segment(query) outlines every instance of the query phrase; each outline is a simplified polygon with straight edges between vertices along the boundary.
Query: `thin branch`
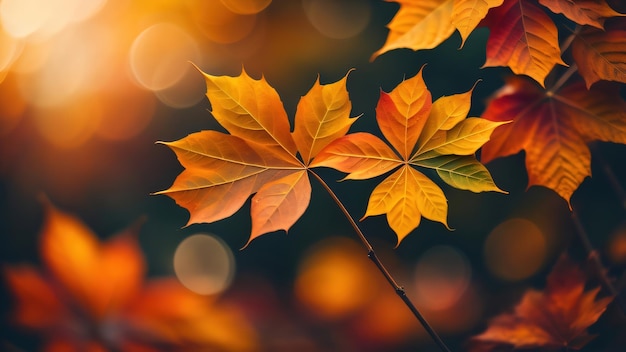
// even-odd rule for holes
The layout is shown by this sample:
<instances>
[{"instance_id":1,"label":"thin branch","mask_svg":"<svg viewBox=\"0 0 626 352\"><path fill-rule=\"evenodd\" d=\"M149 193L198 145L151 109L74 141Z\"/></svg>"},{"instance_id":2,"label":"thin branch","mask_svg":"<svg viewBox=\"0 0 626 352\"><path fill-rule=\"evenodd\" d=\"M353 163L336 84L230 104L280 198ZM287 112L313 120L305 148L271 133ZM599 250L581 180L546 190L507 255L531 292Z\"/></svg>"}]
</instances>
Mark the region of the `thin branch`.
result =
<instances>
[{"instance_id":1,"label":"thin branch","mask_svg":"<svg viewBox=\"0 0 626 352\"><path fill-rule=\"evenodd\" d=\"M316 173L309 169L309 171L317 181L321 184L337 205L348 220L362 243L366 247L368 257L376 266L383 275L387 281L394 289L397 294L411 311L441 350L445 352L450 352L448 347L415 306L406 293L404 288L397 283L391 274L377 256L372 246L363 233L356 222L341 201L324 180Z\"/></svg>"},{"instance_id":2,"label":"thin branch","mask_svg":"<svg viewBox=\"0 0 626 352\"><path fill-rule=\"evenodd\" d=\"M618 179L613 170L611 166L604 158L601 153L598 153L595 146L593 144L589 146L593 154L593 158L594 162L598 162L600 164L601 168L604 173L616 196L619 200L624 210L626 210L626 191Z\"/></svg>"},{"instance_id":3,"label":"thin branch","mask_svg":"<svg viewBox=\"0 0 626 352\"><path fill-rule=\"evenodd\" d=\"M569 66L567 70L558 80L547 92L548 95L554 94L557 91L567 82L572 75L578 71L578 67L576 63L573 63L573 64Z\"/></svg>"},{"instance_id":4,"label":"thin branch","mask_svg":"<svg viewBox=\"0 0 626 352\"><path fill-rule=\"evenodd\" d=\"M578 237L589 259L593 265L595 270L603 285L615 299L619 306L622 312L626 312L624 304L619 296L619 292L615 287L607 275L607 271L600 259L598 252L593 247L588 235L574 209L572 210L571 217L575 226Z\"/></svg>"}]
</instances>

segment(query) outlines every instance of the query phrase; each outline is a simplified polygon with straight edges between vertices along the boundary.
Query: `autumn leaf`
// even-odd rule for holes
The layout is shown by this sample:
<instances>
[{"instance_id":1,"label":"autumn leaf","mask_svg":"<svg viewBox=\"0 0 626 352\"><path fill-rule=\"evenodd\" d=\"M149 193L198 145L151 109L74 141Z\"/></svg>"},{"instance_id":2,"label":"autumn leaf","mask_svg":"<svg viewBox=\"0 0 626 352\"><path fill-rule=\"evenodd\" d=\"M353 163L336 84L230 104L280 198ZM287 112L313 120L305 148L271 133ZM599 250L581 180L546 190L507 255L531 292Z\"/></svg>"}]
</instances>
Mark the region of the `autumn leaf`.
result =
<instances>
[{"instance_id":1,"label":"autumn leaf","mask_svg":"<svg viewBox=\"0 0 626 352\"><path fill-rule=\"evenodd\" d=\"M197 295L185 288L173 277L144 281L145 263L137 238L137 228L131 228L103 242L79 219L46 203L46 215L40 238L40 253L44 269L40 270L31 265L6 266L3 271L14 303L9 319L14 326L39 334L43 340L42 351L97 351L118 350L131 351L216 349L227 351L255 351L256 335L239 310L233 306L217 306L205 297Z\"/></svg>"},{"instance_id":2,"label":"autumn leaf","mask_svg":"<svg viewBox=\"0 0 626 352\"><path fill-rule=\"evenodd\" d=\"M484 67L507 66L516 74L527 75L543 85L544 79L556 64L567 65L562 61L558 38L558 32L555 24L542 8L532 0L505 0L502 5L490 10L485 20L485 24L490 30L487 46L487 57Z\"/></svg>"},{"instance_id":3,"label":"autumn leaf","mask_svg":"<svg viewBox=\"0 0 626 352\"><path fill-rule=\"evenodd\" d=\"M393 49L404 48L409 48L416 51L423 49L431 49L437 46L447 39L454 32L455 28L452 22L452 17L454 0L425 0L421 1L405 0L393 0L401 5L396 15L388 25L389 31L386 41L382 47L372 55L372 60L378 56Z\"/></svg>"},{"instance_id":4,"label":"autumn leaf","mask_svg":"<svg viewBox=\"0 0 626 352\"><path fill-rule=\"evenodd\" d=\"M345 87L347 76L335 83L322 85L317 80L311 89L299 102L295 118L295 130L291 134L289 121L278 94L263 77L256 81L243 71L238 77L204 75L207 87L207 96L212 106L212 115L230 134L213 131L203 131L192 134L178 141L163 143L172 149L185 169L170 188L156 194L166 194L191 213L188 224L217 221L229 217L242 207L248 198L253 194L251 207L252 229L248 243L263 234L279 230L287 230L302 216L310 202L311 188L307 169L311 161L325 146L346 133L355 119L350 117L351 104Z\"/></svg>"},{"instance_id":5,"label":"autumn leaf","mask_svg":"<svg viewBox=\"0 0 626 352\"><path fill-rule=\"evenodd\" d=\"M488 139L493 129L502 124L476 118L466 119L471 104L471 91L437 99L433 104L431 94L424 83L421 70L417 75L402 82L389 93L382 92L376 108L376 118L382 133L391 146L373 134L361 132L349 134L334 141L321 151L312 163L312 167L322 166L334 168L348 174L345 179L366 179L375 177L396 170L376 187L370 197L364 217L386 214L388 222L398 237L398 243L419 225L422 216L430 220L441 222L447 227L447 200L441 188L415 167L435 170L445 182L454 187L478 192L487 191L501 191L494 183L487 169L475 159L474 154Z\"/></svg>"},{"instance_id":6,"label":"autumn leaf","mask_svg":"<svg viewBox=\"0 0 626 352\"><path fill-rule=\"evenodd\" d=\"M531 289L527 290L521 300L516 306L512 313L504 313L492 319L486 331L472 338L470 342L472 352L500 350L496 348L535 349L539 348L554 349L580 349L594 337L587 332L588 327L595 323L607 308L613 297L596 298L601 287L584 290L587 279L585 273L564 254L555 265L548 277L546 287L543 291Z\"/></svg>"},{"instance_id":7,"label":"autumn leaf","mask_svg":"<svg viewBox=\"0 0 626 352\"><path fill-rule=\"evenodd\" d=\"M579 0L575 1L555 0L539 0L539 3L549 9L553 12L562 14L569 19L580 25L587 25L596 27L600 29L604 28L604 21L609 18L623 15L614 10L603 0Z\"/></svg>"},{"instance_id":8,"label":"autumn leaf","mask_svg":"<svg viewBox=\"0 0 626 352\"><path fill-rule=\"evenodd\" d=\"M608 24L606 30L589 27L583 29L577 34L575 39L572 43L572 54L574 59L578 66L579 71L585 80L587 87L600 80L616 81L626 83L626 19L620 17Z\"/></svg>"},{"instance_id":9,"label":"autumn leaf","mask_svg":"<svg viewBox=\"0 0 626 352\"><path fill-rule=\"evenodd\" d=\"M459 32L464 43L469 36L479 24L486 16L490 8L501 6L504 0L455 0L453 6L453 10L451 18L452 23Z\"/></svg>"},{"instance_id":10,"label":"autumn leaf","mask_svg":"<svg viewBox=\"0 0 626 352\"><path fill-rule=\"evenodd\" d=\"M569 203L572 195L586 177L591 175L591 156L587 143L596 140L626 144L626 104L619 95L619 87L608 83L595 86L588 91L581 81L567 85L556 92L546 91L529 80L521 77L510 77L506 84L489 104L482 117L492 121L504 121L513 119L513 123L497 128L493 133L490 141L485 144L481 153L481 161L487 163L498 157L516 154L522 150L526 150L526 166L529 186L538 185L548 187L556 192Z\"/></svg>"}]
</instances>

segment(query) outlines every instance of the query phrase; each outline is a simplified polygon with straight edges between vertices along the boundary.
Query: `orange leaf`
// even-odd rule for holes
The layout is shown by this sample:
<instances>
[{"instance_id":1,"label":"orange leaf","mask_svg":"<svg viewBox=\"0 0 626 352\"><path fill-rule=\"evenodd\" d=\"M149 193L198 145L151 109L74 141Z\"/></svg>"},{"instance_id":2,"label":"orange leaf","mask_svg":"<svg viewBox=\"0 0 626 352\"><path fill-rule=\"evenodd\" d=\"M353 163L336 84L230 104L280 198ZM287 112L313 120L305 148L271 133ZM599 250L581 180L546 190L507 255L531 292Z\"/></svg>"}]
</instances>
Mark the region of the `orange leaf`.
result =
<instances>
[{"instance_id":1,"label":"orange leaf","mask_svg":"<svg viewBox=\"0 0 626 352\"><path fill-rule=\"evenodd\" d=\"M251 211L252 221L252 230L249 242L255 238L263 234L279 230L283 230L287 231L295 221L300 218L305 211L309 204L311 192L311 187L306 170L300 170L289 174L279 179L267 183L263 185L252 199Z\"/></svg>"},{"instance_id":2,"label":"orange leaf","mask_svg":"<svg viewBox=\"0 0 626 352\"><path fill-rule=\"evenodd\" d=\"M590 167L591 155L586 143L595 140L626 143L626 104L620 97L618 87L609 84L594 86L589 92L581 82L571 84L554 93L548 93L529 80L519 77L511 77L485 110L483 117L493 121L500 121L514 119L513 123L499 127L494 131L490 141L485 144L482 150L482 161L486 163L498 157L514 154L522 150L526 150L526 167L529 179L529 186L541 185L552 189L569 203L572 194L578 187L585 177L590 175Z\"/></svg>"},{"instance_id":3,"label":"orange leaf","mask_svg":"<svg viewBox=\"0 0 626 352\"><path fill-rule=\"evenodd\" d=\"M472 351L487 351L494 350L498 347L510 347L524 349L549 348L560 349L564 348L573 349L580 349L594 337L587 333L587 328L597 321L614 297L597 298L600 287L585 291L586 278L584 272L563 255L555 265L547 280L547 285L544 291L528 290L515 308L514 312L501 314L493 319L485 332L472 338Z\"/></svg>"},{"instance_id":4,"label":"orange leaf","mask_svg":"<svg viewBox=\"0 0 626 352\"><path fill-rule=\"evenodd\" d=\"M392 20L387 26L390 31L384 46L372 55L372 59L390 50L401 48L409 48L413 50L431 49L437 46L452 35L455 29L451 19L454 0L423 0L419 1L407 0L393 0L401 5L398 12Z\"/></svg>"},{"instance_id":5,"label":"orange leaf","mask_svg":"<svg viewBox=\"0 0 626 352\"><path fill-rule=\"evenodd\" d=\"M328 147L321 151L311 165L311 167L325 166L334 168L348 174L344 179L369 179L383 174L393 169L402 163L401 161L391 148L379 138L371 134L363 132L349 134L339 139L338 139Z\"/></svg>"},{"instance_id":6,"label":"orange leaf","mask_svg":"<svg viewBox=\"0 0 626 352\"><path fill-rule=\"evenodd\" d=\"M461 35L463 44L469 36L487 14L490 8L501 6L504 0L455 0L453 7L453 12L451 18L452 22Z\"/></svg>"},{"instance_id":7,"label":"orange leaf","mask_svg":"<svg viewBox=\"0 0 626 352\"><path fill-rule=\"evenodd\" d=\"M502 123L479 119L465 119L470 107L471 92L440 98L434 104L420 71L417 75L402 82L389 94L382 92L376 109L378 125L397 154L379 138L368 133L355 133L336 140L323 149L311 165L331 167L348 174L345 179L365 179L375 177L393 170L398 169L381 182L371 194L364 217L386 214L388 222L398 237L398 243L419 225L421 217L440 222L447 227L447 201L441 189L423 174L409 165L436 170L445 182L455 187L476 192L489 191L501 191L493 182L488 172L473 156L474 152L486 141L493 130ZM449 155L465 155L462 158Z\"/></svg>"},{"instance_id":8,"label":"orange leaf","mask_svg":"<svg viewBox=\"0 0 626 352\"><path fill-rule=\"evenodd\" d=\"M110 350L149 351L170 350L183 351L192 350L249 351L254 350L255 338L254 333L238 310L223 304L213 308L211 300L187 290L174 278L153 281L144 286L144 261L137 240L135 226L102 243L78 218L61 211L47 203L45 220L41 235L41 257L46 269L43 273L29 266L5 267L4 271L10 291L14 296L15 307L11 313L11 322L19 327L24 327L41 334L44 351L98 351Z\"/></svg>"},{"instance_id":9,"label":"orange leaf","mask_svg":"<svg viewBox=\"0 0 626 352\"><path fill-rule=\"evenodd\" d=\"M354 119L350 117L351 104L345 87L347 76L335 83L322 85L317 81L306 95L301 98L295 117L295 132L291 133L288 118L277 93L264 79L256 80L250 77L243 71L239 77L214 76L203 73L207 83L207 95L213 108L212 112L217 121L231 133L227 134L214 131L203 131L174 142L164 143L172 149L185 169L169 189L156 193L168 195L190 212L189 224L203 222L213 222L229 217L239 210L250 196L254 194L251 207L252 229L248 243L253 239L266 233L281 230L287 231L302 215L308 206L311 190L307 172L308 165L323 147L346 134ZM297 152L304 160L298 159Z\"/></svg>"},{"instance_id":10,"label":"orange leaf","mask_svg":"<svg viewBox=\"0 0 626 352\"><path fill-rule=\"evenodd\" d=\"M546 76L556 64L565 65L560 56L557 28L548 15L532 0L505 0L502 5L491 10L485 19L485 23L491 29L487 45L487 58L484 66L488 67L495 66L509 66L514 73L527 75L543 85Z\"/></svg>"},{"instance_id":11,"label":"orange leaf","mask_svg":"<svg viewBox=\"0 0 626 352\"><path fill-rule=\"evenodd\" d=\"M626 20L620 19L607 26L606 31L589 27L582 30L576 37L572 44L572 55L578 66L579 71L585 80L587 87L600 80L616 81L626 83Z\"/></svg>"},{"instance_id":12,"label":"orange leaf","mask_svg":"<svg viewBox=\"0 0 626 352\"><path fill-rule=\"evenodd\" d=\"M580 25L587 25L596 27L601 29L604 25L604 21L608 18L620 16L621 14L612 9L604 0L579 0L575 1L557 0L539 0L539 3L546 7L555 13L560 13L569 19Z\"/></svg>"},{"instance_id":13,"label":"orange leaf","mask_svg":"<svg viewBox=\"0 0 626 352\"><path fill-rule=\"evenodd\" d=\"M94 233L79 220L73 216L58 210L48 203L46 209L46 218L42 232L41 245L41 254L45 264L55 277L67 290L70 295L94 318L98 319L105 315L108 311L117 309L122 304L126 303L139 289L145 269L144 259L135 239L128 235L116 237L102 245Z\"/></svg>"},{"instance_id":14,"label":"orange leaf","mask_svg":"<svg viewBox=\"0 0 626 352\"><path fill-rule=\"evenodd\" d=\"M413 150L425 124L430 112L432 104L432 97L426 86L422 76L422 70L420 70L417 75L412 78L406 80L389 94L381 91L379 101L376 110L377 120L382 133L404 160L408 159Z\"/></svg>"}]
</instances>

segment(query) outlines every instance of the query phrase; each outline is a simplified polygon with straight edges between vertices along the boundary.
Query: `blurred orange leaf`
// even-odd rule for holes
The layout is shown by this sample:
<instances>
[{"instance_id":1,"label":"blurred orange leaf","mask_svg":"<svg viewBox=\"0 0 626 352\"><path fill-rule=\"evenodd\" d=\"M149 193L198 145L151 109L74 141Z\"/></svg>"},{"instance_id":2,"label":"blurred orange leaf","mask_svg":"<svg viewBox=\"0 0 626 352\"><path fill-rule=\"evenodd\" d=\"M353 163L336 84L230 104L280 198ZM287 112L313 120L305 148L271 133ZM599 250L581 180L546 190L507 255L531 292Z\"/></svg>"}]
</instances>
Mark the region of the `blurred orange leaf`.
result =
<instances>
[{"instance_id":1,"label":"blurred orange leaf","mask_svg":"<svg viewBox=\"0 0 626 352\"><path fill-rule=\"evenodd\" d=\"M251 351L255 349L255 334L239 311L233 307L212 305L209 298L196 295L171 278L144 283L145 263L137 239L136 228L132 228L103 242L77 218L46 203L46 216L41 235L41 254L45 272L26 265L4 268L4 273L15 303L10 316L12 323L19 327L42 334L45 351L102 351L109 350L142 351L173 349L184 351L204 348L231 351Z\"/></svg>"},{"instance_id":2,"label":"blurred orange leaf","mask_svg":"<svg viewBox=\"0 0 626 352\"><path fill-rule=\"evenodd\" d=\"M626 144L626 103L620 98L619 87L608 83L596 86L588 91L581 81L564 86L556 92L547 92L529 80L518 76L509 78L505 86L497 93L483 114L483 118L493 121L504 121L513 119L513 123L499 128L494 131L491 139L482 149L481 161L486 163L498 157L514 154L522 150L526 150L526 166L530 185L542 185L555 191L569 203L571 196L585 178L591 174L591 155L587 143L596 140Z\"/></svg>"},{"instance_id":3,"label":"blurred orange leaf","mask_svg":"<svg viewBox=\"0 0 626 352\"><path fill-rule=\"evenodd\" d=\"M555 265L547 279L546 288L542 291L528 289L512 313L504 313L493 318L485 332L471 338L472 352L498 350L497 348L508 347L526 349L544 348L549 349L580 349L594 337L587 332L588 327L595 323L607 308L613 297L596 298L601 287L585 290L585 284L587 280L585 273L564 254Z\"/></svg>"},{"instance_id":4,"label":"blurred orange leaf","mask_svg":"<svg viewBox=\"0 0 626 352\"><path fill-rule=\"evenodd\" d=\"M504 123L472 118L466 119L470 106L471 91L449 97L443 97L432 103L431 93L426 87L421 70L417 75L400 83L391 93L382 92L376 109L378 125L391 147L376 136L368 133L353 133L338 139L324 148L310 166L331 167L348 174L345 179L365 179L379 176L395 169L394 173L381 182L371 194L364 218L368 216L386 214L388 222L398 237L398 243L419 225L421 217L440 222L447 226L447 200L440 187L412 165L435 170L445 182L457 188L471 190L475 192L490 191L501 191L494 183L488 171L475 159L474 154L489 138L493 129Z\"/></svg>"},{"instance_id":5,"label":"blurred orange leaf","mask_svg":"<svg viewBox=\"0 0 626 352\"><path fill-rule=\"evenodd\" d=\"M190 212L189 223L212 222L229 217L241 207L250 195L254 194L251 207L252 229L248 243L259 236L277 230L288 230L301 216L309 205L311 190L307 169L309 163L327 144L346 133L355 119L349 117L351 104L345 87L347 76L335 83L322 85L317 81L308 93L300 101L296 115L295 130L292 135L288 118L279 96L263 77L256 81L243 71L239 77L214 76L203 73L207 86L207 96L211 103L213 116L230 134L213 131L201 131L175 142L163 143L171 148L185 168L169 189L156 193L166 194ZM297 157L298 151L304 162Z\"/></svg>"}]
</instances>

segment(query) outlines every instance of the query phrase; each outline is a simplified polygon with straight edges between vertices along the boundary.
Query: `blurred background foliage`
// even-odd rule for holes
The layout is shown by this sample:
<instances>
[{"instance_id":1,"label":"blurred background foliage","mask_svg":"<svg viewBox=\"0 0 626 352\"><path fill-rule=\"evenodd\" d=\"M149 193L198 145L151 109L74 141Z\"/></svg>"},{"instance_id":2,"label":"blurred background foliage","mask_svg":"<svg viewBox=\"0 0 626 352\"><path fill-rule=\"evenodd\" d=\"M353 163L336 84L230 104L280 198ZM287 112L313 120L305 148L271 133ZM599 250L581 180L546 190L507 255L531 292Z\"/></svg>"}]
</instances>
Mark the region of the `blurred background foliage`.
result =
<instances>
[{"instance_id":1,"label":"blurred background foliage","mask_svg":"<svg viewBox=\"0 0 626 352\"><path fill-rule=\"evenodd\" d=\"M225 296L241 304L261 336L262 350L367 351L437 350L366 257L348 223L327 194L314 184L311 208L288 233L273 233L257 239L242 251L250 229L249 204L231 218L216 223L183 227L189 214L167 197L149 194L169 187L181 169L172 152L154 142L175 140L202 129L221 129L210 115L202 77L190 63L213 75L238 75L242 68L257 79L263 74L280 95L291 118L299 98L305 94L319 76L322 83L335 82L351 69L347 85L353 105L353 116L362 115L351 129L378 133L373 115L380 90L389 91L426 64L424 78L434 97L468 91L478 80L470 116L480 116L490 95L501 86L509 70L496 68L484 69L486 29L476 30L461 49L458 32L436 49L425 51L395 50L370 62L370 57L385 41L388 24L399 4L381 1L283 0L91 0L1 0L0 9L0 257L3 265L38 261L38 236L42 221L42 193L63 210L74 213L104 239L146 216L139 238L152 277L180 274L175 258L190 258L178 267L205 265L209 278L219 274L226 280L200 293ZM449 231L440 224L426 221L394 251L395 238L382 217L367 218L360 224L416 305L454 350L460 349L468 337L483 330L488 318L512 306L527 287L543 285L547 272L563 249L584 260L566 202L547 188L528 188L522 153L487 164L497 184L510 194L472 194L441 185L449 200ZM625 145L598 143L592 145L594 178L586 180L572 198L572 204L609 270L618 280L626 262ZM363 216L370 192L379 180L333 183L344 176L328 169L319 171L357 219ZM0 338L5 346L33 346L28 334L2 321ZM590 348L614 345L619 333L604 333ZM12 311L11 298L3 285L1 304L4 318ZM198 233L214 234L191 244L182 241ZM215 265L205 258L225 258Z\"/></svg>"}]
</instances>

